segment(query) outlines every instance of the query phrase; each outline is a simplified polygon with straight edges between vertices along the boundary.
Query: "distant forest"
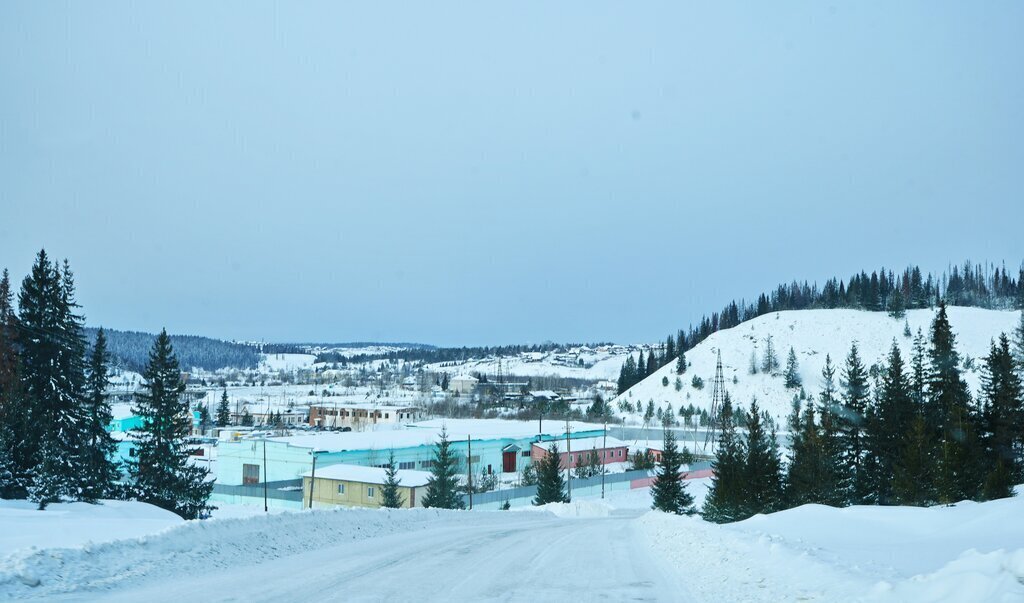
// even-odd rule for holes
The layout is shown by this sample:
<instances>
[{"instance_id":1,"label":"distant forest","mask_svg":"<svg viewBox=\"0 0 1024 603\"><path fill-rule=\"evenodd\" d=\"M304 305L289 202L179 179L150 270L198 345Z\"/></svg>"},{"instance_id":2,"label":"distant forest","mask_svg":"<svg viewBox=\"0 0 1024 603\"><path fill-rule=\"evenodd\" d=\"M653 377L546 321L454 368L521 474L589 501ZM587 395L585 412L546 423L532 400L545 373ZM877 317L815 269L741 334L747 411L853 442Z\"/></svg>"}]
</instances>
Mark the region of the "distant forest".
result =
<instances>
[{"instance_id":1,"label":"distant forest","mask_svg":"<svg viewBox=\"0 0 1024 603\"><path fill-rule=\"evenodd\" d=\"M258 349L250 345L229 342L200 336L182 335L170 335L171 344L179 360L182 370L187 371L196 368L212 371L224 368L256 368L259 360ZM110 330L104 329L107 340L107 347L115 366L140 373L148 360L148 356L156 339L156 335L142 332ZM90 348L95 342L97 328L86 328L85 332Z\"/></svg>"},{"instance_id":2,"label":"distant forest","mask_svg":"<svg viewBox=\"0 0 1024 603\"><path fill-rule=\"evenodd\" d=\"M432 349L436 347L428 344L402 342L349 342L345 343L271 343L261 344L264 354L309 354L316 350L337 350L372 347L399 347L409 349Z\"/></svg>"},{"instance_id":3,"label":"distant forest","mask_svg":"<svg viewBox=\"0 0 1024 603\"><path fill-rule=\"evenodd\" d=\"M342 364L353 363L362 363L375 360L390 360L420 361L426 364L443 363L456 363L468 360L489 357L510 357L529 352L550 352L565 351L571 348L583 346L594 347L613 344L608 343L566 344L544 343L545 344L525 345L490 346L448 348L440 348L424 347L416 349L408 349L379 354L364 354L348 357L336 352L325 352L317 355L317 362L325 362Z\"/></svg>"}]
</instances>

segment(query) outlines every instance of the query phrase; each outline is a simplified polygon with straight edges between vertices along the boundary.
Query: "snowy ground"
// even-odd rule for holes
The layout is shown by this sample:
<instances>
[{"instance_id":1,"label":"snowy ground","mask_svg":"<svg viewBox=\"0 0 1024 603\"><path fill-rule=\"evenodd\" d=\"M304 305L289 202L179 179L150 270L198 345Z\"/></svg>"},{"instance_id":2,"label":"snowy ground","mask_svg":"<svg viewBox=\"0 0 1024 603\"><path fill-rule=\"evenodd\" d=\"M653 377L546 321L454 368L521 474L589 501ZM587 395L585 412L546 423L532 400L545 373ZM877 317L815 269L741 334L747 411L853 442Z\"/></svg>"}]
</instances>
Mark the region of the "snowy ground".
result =
<instances>
[{"instance_id":1,"label":"snowy ground","mask_svg":"<svg viewBox=\"0 0 1024 603\"><path fill-rule=\"evenodd\" d=\"M0 559L0 597L72 601L283 601L315 593L317 600L344 601L426 600L431 601L743 601L1024 601L1024 498L923 509L892 507L857 507L838 509L810 505L725 526L649 511L650 491L634 490L532 510L483 512L338 510L285 513L268 516L188 522L155 535L98 544L83 544L83 538L48 543L67 548L23 549ZM687 487L701 500L708 480L691 480ZM0 515L0 529L16 525L11 517Z\"/></svg>"},{"instance_id":2,"label":"snowy ground","mask_svg":"<svg viewBox=\"0 0 1024 603\"><path fill-rule=\"evenodd\" d=\"M714 333L686 354L690 367L680 378L681 389L676 390L675 363L670 363L614 400L611 405L617 412L619 399L664 407L671 403L675 411L692 404L698 408L710 408L717 353L721 351L726 389L730 392L734 403L747 407L755 395L763 409L768 409L782 426L789 411L794 390L786 390L782 375L749 374L750 356L755 350L758 359L763 358L766 337L771 336L781 368L784 370L790 347L795 351L806 392L815 396L820 390L820 373L828 354L837 368L836 381L838 387L842 365L853 341L857 341L865 366L883 362L894 340L899 344L905 361L909 362L913 340L904 336L904 321L891 318L887 313L836 309L779 312L767 314L733 328ZM1002 333L1010 334L1019 323L1021 312L959 307L949 307L948 314L960 354L974 359L975 370L965 371L965 379L973 392L977 392L980 379L981 358L988 354L990 342ZM926 336L935 314L932 310L907 311L906 321L914 334L920 328ZM704 389L692 388L691 379L696 375L704 380ZM639 422L642 415L627 415L627 421Z\"/></svg>"}]
</instances>

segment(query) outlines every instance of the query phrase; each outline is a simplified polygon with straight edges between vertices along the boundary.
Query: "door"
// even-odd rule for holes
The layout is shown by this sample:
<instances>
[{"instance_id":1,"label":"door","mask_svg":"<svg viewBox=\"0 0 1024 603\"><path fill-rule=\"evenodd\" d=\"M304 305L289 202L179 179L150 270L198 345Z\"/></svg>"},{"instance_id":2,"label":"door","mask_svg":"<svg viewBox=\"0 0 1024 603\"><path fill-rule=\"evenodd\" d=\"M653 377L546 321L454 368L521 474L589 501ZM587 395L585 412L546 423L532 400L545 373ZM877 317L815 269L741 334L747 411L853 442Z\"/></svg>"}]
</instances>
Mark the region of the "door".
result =
<instances>
[{"instance_id":1,"label":"door","mask_svg":"<svg viewBox=\"0 0 1024 603\"><path fill-rule=\"evenodd\" d=\"M507 473L511 473L516 472L516 451L508 451L502 453L503 463L503 472Z\"/></svg>"}]
</instances>

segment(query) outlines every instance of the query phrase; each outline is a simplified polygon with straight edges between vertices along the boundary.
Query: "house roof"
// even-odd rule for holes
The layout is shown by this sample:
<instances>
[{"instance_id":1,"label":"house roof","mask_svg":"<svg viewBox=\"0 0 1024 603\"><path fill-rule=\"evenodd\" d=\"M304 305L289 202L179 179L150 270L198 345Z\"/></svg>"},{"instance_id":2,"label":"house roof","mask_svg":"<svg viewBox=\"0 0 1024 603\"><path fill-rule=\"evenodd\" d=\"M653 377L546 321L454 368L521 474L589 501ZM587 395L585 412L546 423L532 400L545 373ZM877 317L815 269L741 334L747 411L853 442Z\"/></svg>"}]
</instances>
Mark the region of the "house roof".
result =
<instances>
[{"instance_id":1,"label":"house roof","mask_svg":"<svg viewBox=\"0 0 1024 603\"><path fill-rule=\"evenodd\" d=\"M316 469L316 479L323 479L347 481L371 484L383 484L386 479L386 469L382 468L343 464L336 464ZM423 471L411 470L396 470L396 476L401 486L408 487L420 487L426 485L431 473ZM312 477L312 471L303 473L303 477Z\"/></svg>"}]
</instances>

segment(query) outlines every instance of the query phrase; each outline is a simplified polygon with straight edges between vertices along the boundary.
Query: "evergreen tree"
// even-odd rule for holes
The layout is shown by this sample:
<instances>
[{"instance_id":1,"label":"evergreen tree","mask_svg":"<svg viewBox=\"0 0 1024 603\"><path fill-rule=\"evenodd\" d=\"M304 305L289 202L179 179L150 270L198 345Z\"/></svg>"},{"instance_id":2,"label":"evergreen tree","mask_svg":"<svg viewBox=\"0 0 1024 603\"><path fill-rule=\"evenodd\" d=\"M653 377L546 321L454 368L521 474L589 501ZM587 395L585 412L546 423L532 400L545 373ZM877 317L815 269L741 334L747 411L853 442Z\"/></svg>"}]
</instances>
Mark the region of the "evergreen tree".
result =
<instances>
[{"instance_id":1,"label":"evergreen tree","mask_svg":"<svg viewBox=\"0 0 1024 603\"><path fill-rule=\"evenodd\" d=\"M820 451L822 472L818 487L821 494L821 503L833 506L842 506L848 503L846 494L849 489L849 480L844 468L843 448L837 411L835 376L836 370L828 354L826 359L822 372L822 387L819 397L819 405L818 409L821 443Z\"/></svg>"},{"instance_id":2,"label":"evergreen tree","mask_svg":"<svg viewBox=\"0 0 1024 603\"><path fill-rule=\"evenodd\" d=\"M87 446L83 453L85 464L82 469L87 477L83 494L84 500L95 500L101 498L114 498L116 491L116 484L120 477L120 470L115 461L117 450L117 443L107 430L114 417L106 393L109 385L108 370L109 359L104 332L102 327L98 332L88 364L85 400L85 431Z\"/></svg>"},{"instance_id":3,"label":"evergreen tree","mask_svg":"<svg viewBox=\"0 0 1024 603\"><path fill-rule=\"evenodd\" d=\"M181 400L184 385L178 363L166 331L162 329L150 354L150 359L143 374L143 391L137 395L132 412L141 418L142 425L132 431L133 449L128 465L133 494L137 499L174 512L187 519L203 518L212 508L208 502L213 486L213 481L207 481L208 469L192 464L186 440L191 428L188 404Z\"/></svg>"},{"instance_id":4,"label":"evergreen tree","mask_svg":"<svg viewBox=\"0 0 1024 603\"><path fill-rule=\"evenodd\" d=\"M675 369L677 375L681 375L685 373L687 367L687 363L684 350L681 347L678 352L678 356Z\"/></svg>"},{"instance_id":5,"label":"evergreen tree","mask_svg":"<svg viewBox=\"0 0 1024 603\"><path fill-rule=\"evenodd\" d=\"M758 373L758 361L756 347L751 351L748 374L755 375Z\"/></svg>"},{"instance_id":6,"label":"evergreen tree","mask_svg":"<svg viewBox=\"0 0 1024 603\"><path fill-rule=\"evenodd\" d=\"M652 508L669 513L691 515L695 513L693 496L689 493L680 477L681 466L683 462L683 456L678 447L672 430L665 428L663 436L663 452L658 464L655 479L651 488L653 500Z\"/></svg>"},{"instance_id":7,"label":"evergreen tree","mask_svg":"<svg viewBox=\"0 0 1024 603\"><path fill-rule=\"evenodd\" d=\"M664 351L661 364L663 366L671 362L671 360L677 356L677 351L675 345L675 339L673 336L669 335L666 340Z\"/></svg>"},{"instance_id":8,"label":"evergreen tree","mask_svg":"<svg viewBox=\"0 0 1024 603\"><path fill-rule=\"evenodd\" d=\"M1019 377L1024 381L1024 310L1022 310L1019 324L1014 331L1013 346L1013 357L1015 366ZM1024 283L1019 284L1021 292L1022 300L1024 300ZM1021 275L1024 276L1024 270Z\"/></svg>"},{"instance_id":9,"label":"evergreen tree","mask_svg":"<svg viewBox=\"0 0 1024 603\"><path fill-rule=\"evenodd\" d=\"M584 479L600 475L602 470L602 465L600 461L600 457L595 446L586 456L585 460L577 463L574 472L576 479Z\"/></svg>"},{"instance_id":10,"label":"evergreen tree","mask_svg":"<svg viewBox=\"0 0 1024 603\"><path fill-rule=\"evenodd\" d=\"M642 381L648 374L648 362L649 361L645 360L643 350L641 350L638 357L637 366L636 382Z\"/></svg>"},{"instance_id":11,"label":"evergreen tree","mask_svg":"<svg viewBox=\"0 0 1024 603\"><path fill-rule=\"evenodd\" d=\"M765 349L762 361L762 371L763 373L775 375L779 368L779 362L775 350L772 336L765 337Z\"/></svg>"},{"instance_id":12,"label":"evergreen tree","mask_svg":"<svg viewBox=\"0 0 1024 603\"><path fill-rule=\"evenodd\" d=\"M40 251L29 276L24 279L19 296L19 311L21 389L25 400L25 430L20 444L25 447L23 458L30 466L20 468L37 483L31 488L30 497L41 505L63 499L78 500L84 495L87 477L81 469L86 445L83 405L85 377L84 342L80 315L76 314L73 276L65 261L64 270L49 261L45 251ZM45 457L44 452L54 457Z\"/></svg>"},{"instance_id":13,"label":"evergreen tree","mask_svg":"<svg viewBox=\"0 0 1024 603\"><path fill-rule=\"evenodd\" d=\"M715 459L712 463L713 478L700 515L706 520L718 523L726 523L745 518L743 502L744 490L746 486L744 461L746 453L737 433L731 403L727 395L724 401L718 420L721 430Z\"/></svg>"},{"instance_id":14,"label":"evergreen tree","mask_svg":"<svg viewBox=\"0 0 1024 603\"><path fill-rule=\"evenodd\" d=\"M882 505L896 504L893 489L893 479L895 468L904 450L905 438L910 431L915 414L910 381L906 373L899 346L893 341L887 361L887 368L882 376L875 409L868 424L866 437L868 441L870 460L868 464L870 470L869 481L876 501Z\"/></svg>"},{"instance_id":15,"label":"evergreen tree","mask_svg":"<svg viewBox=\"0 0 1024 603\"><path fill-rule=\"evenodd\" d=\"M5 268L0 276L0 498L23 498L27 496L28 472L34 466L26 455L25 435L28 430L26 413L20 380L20 360L18 354L18 323L13 304L13 295L8 273Z\"/></svg>"},{"instance_id":16,"label":"evergreen tree","mask_svg":"<svg viewBox=\"0 0 1024 603\"><path fill-rule=\"evenodd\" d=\"M1018 453L1024 441L1024 433L1020 429L1023 408L1021 380L1014 370L1009 340L1005 334L991 345L990 353L985 359L982 377L981 396L983 403L982 411L986 464L990 469L984 484L984 499L1011 497L1014 484L1019 482L1022 476Z\"/></svg>"},{"instance_id":17,"label":"evergreen tree","mask_svg":"<svg viewBox=\"0 0 1024 603\"><path fill-rule=\"evenodd\" d=\"M571 502L567 494L563 477L559 450L556 442L552 442L546 455L538 462L537 473L538 479L536 495L533 504L537 506L555 502Z\"/></svg>"},{"instance_id":18,"label":"evergreen tree","mask_svg":"<svg viewBox=\"0 0 1024 603\"><path fill-rule=\"evenodd\" d=\"M848 500L850 504L862 504L869 501L870 485L866 469L867 444L865 434L865 425L868 412L869 396L868 373L861 360L856 342L853 342L843 373L843 405L838 410L837 417L838 431L842 449L843 466L849 481Z\"/></svg>"},{"instance_id":19,"label":"evergreen tree","mask_svg":"<svg viewBox=\"0 0 1024 603\"><path fill-rule=\"evenodd\" d=\"M802 385L802 379L799 373L799 369L795 350L791 347L789 352L785 374L785 387L789 389L799 389Z\"/></svg>"},{"instance_id":20,"label":"evergreen tree","mask_svg":"<svg viewBox=\"0 0 1024 603\"><path fill-rule=\"evenodd\" d=\"M892 317L898 319L904 317L906 308L905 300L901 290L897 287L888 298L887 307L888 314Z\"/></svg>"},{"instance_id":21,"label":"evergreen tree","mask_svg":"<svg viewBox=\"0 0 1024 603\"><path fill-rule=\"evenodd\" d=\"M911 361L911 372L910 376L911 392L911 398L918 412L924 413L925 407L925 396L927 379L925 338L919 328L913 340L913 349Z\"/></svg>"},{"instance_id":22,"label":"evergreen tree","mask_svg":"<svg viewBox=\"0 0 1024 603\"><path fill-rule=\"evenodd\" d=\"M458 461L448 439L446 429L442 429L441 436L435 450L434 459L422 504L426 507L449 509L464 509L465 505L459 493Z\"/></svg>"},{"instance_id":23,"label":"evergreen tree","mask_svg":"<svg viewBox=\"0 0 1024 603\"><path fill-rule=\"evenodd\" d=\"M209 428L211 424L211 419L209 411L205 403L201 401L196 404L195 410L199 413L199 427L202 432L206 432Z\"/></svg>"},{"instance_id":24,"label":"evergreen tree","mask_svg":"<svg viewBox=\"0 0 1024 603\"><path fill-rule=\"evenodd\" d=\"M942 503L951 503L966 499L974 499L980 496L982 481L978 476L982 472L980 448L968 390L960 372L960 358L955 348L955 337L950 327L944 302L940 302L938 311L932 325L929 353L930 369L928 377L927 416L935 417L939 434L939 457L937 479L938 500Z\"/></svg>"},{"instance_id":25,"label":"evergreen tree","mask_svg":"<svg viewBox=\"0 0 1024 603\"><path fill-rule=\"evenodd\" d=\"M746 426L747 430L747 441L744 449L746 456L744 464L745 486L742 499L743 514L748 517L758 513L770 513L781 509L783 500L783 481L780 455L774 427L768 415L760 412L755 398L747 414Z\"/></svg>"},{"instance_id":26,"label":"evergreen tree","mask_svg":"<svg viewBox=\"0 0 1024 603\"><path fill-rule=\"evenodd\" d=\"M244 407L241 416L240 420L241 426L254 426L254 420L252 416L247 407Z\"/></svg>"},{"instance_id":27,"label":"evergreen tree","mask_svg":"<svg viewBox=\"0 0 1024 603\"><path fill-rule=\"evenodd\" d=\"M391 451L386 469L386 477L381 489L382 499L381 507L397 509L403 507L404 501L399 489L400 481L397 476L397 471L394 459L394 452Z\"/></svg>"},{"instance_id":28,"label":"evergreen tree","mask_svg":"<svg viewBox=\"0 0 1024 603\"><path fill-rule=\"evenodd\" d=\"M225 387L222 393L220 400L216 409L216 423L217 427L226 427L231 423L230 414L230 409L228 395Z\"/></svg>"}]
</instances>

